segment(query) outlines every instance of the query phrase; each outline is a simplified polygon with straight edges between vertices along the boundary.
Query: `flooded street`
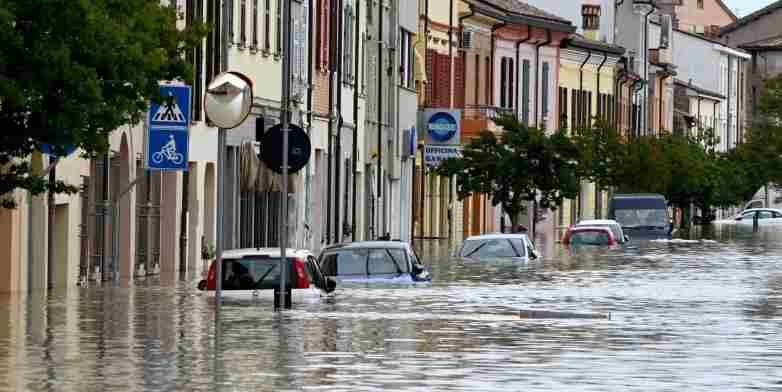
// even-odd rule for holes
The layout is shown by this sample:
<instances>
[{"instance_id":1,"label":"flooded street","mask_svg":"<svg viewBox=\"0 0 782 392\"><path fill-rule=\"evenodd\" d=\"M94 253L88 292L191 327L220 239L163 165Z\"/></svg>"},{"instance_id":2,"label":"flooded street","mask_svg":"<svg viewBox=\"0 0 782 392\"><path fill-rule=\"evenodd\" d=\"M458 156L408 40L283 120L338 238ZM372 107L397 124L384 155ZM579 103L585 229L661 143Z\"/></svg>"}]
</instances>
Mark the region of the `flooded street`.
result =
<instances>
[{"instance_id":1,"label":"flooded street","mask_svg":"<svg viewBox=\"0 0 782 392\"><path fill-rule=\"evenodd\" d=\"M146 391L199 390L252 391L310 390L464 390L483 391L534 390L538 391L765 390L782 389L782 267L782 229L779 225L752 234L751 228L719 227L704 235L707 240L632 243L621 249L573 254L552 244L543 259L524 264L465 262L449 258L450 247L428 243L422 252L435 280L430 284L378 287L341 287L333 297L319 298L316 294L294 303L293 311L273 313L271 300L246 298L227 301L216 323L212 297L195 289L196 281L173 283L142 281L131 287L74 289L47 297L42 292L26 298L0 298L0 390ZM610 314L610 319L520 319L520 310L536 310Z\"/></svg>"}]
</instances>

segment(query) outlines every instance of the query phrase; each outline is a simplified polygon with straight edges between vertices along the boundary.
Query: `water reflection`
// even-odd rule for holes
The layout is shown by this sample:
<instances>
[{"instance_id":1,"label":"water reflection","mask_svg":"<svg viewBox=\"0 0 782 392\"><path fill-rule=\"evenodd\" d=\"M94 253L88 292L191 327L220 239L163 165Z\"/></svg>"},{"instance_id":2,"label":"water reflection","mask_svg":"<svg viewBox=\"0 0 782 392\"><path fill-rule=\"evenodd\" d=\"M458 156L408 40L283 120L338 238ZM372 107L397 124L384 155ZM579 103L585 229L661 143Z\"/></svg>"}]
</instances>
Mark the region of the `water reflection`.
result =
<instances>
[{"instance_id":1,"label":"water reflection","mask_svg":"<svg viewBox=\"0 0 782 392\"><path fill-rule=\"evenodd\" d=\"M316 293L296 304L291 312L273 313L271 299L259 298L229 300L218 315L213 310L213 298L195 289L195 281L147 280L130 285L0 297L0 390L55 390L114 391L183 390L269 391L315 389L342 390L509 390L527 387L537 390L738 390L778 388L782 347L778 340L782 310L782 276L776 265L782 254L781 233L767 228L757 233L734 226L717 226L691 233L692 240L634 243L615 249L595 249L576 253L548 244L541 259L523 263L496 261L485 263L451 258L448 244L425 243L421 252L435 279L430 285L340 288L334 297L320 298ZM519 319L521 309L613 314L611 320L561 319Z\"/></svg>"}]
</instances>

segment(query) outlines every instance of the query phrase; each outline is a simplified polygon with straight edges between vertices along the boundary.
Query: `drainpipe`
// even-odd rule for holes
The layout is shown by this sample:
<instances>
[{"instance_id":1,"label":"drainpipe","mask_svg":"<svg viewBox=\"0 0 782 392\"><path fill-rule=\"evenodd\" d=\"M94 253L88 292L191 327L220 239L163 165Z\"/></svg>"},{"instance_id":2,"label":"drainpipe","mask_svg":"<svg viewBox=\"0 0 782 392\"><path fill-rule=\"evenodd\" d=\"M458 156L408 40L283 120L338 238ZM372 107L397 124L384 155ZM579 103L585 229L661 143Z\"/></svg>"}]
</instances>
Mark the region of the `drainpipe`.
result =
<instances>
[{"instance_id":1,"label":"drainpipe","mask_svg":"<svg viewBox=\"0 0 782 392\"><path fill-rule=\"evenodd\" d=\"M491 96L487 98L487 102L490 106L494 106L494 83L495 85L494 76L495 53L496 39L495 32L506 25L505 23L502 23L492 26L491 33L490 63L489 73L490 75L490 86Z\"/></svg>"},{"instance_id":2,"label":"drainpipe","mask_svg":"<svg viewBox=\"0 0 782 392\"><path fill-rule=\"evenodd\" d=\"M358 54L360 49L358 35L356 34L354 46L354 82L353 97L353 125L354 123L352 142L353 143L352 150L352 208L351 225L352 241L356 241L357 205L357 189L358 161L358 113L359 89L358 80L360 69L359 57ZM360 4L356 2L355 10L356 14L354 32L358 34L360 30Z\"/></svg>"},{"instance_id":3,"label":"drainpipe","mask_svg":"<svg viewBox=\"0 0 782 392\"><path fill-rule=\"evenodd\" d=\"M531 25L526 25L528 26L526 38L520 40L516 42L515 64L516 68L516 86L514 100L515 103L514 112L517 118L520 118L519 112L520 104L519 106L520 91L521 77L520 54L520 45L527 42L531 39Z\"/></svg>"},{"instance_id":4,"label":"drainpipe","mask_svg":"<svg viewBox=\"0 0 782 392\"><path fill-rule=\"evenodd\" d=\"M334 183L335 189L334 196L334 239L337 244L342 241L341 218L341 195L342 155L342 130L344 121L342 114L342 97L343 75L343 16L344 12L343 5L343 0L338 0L337 29L336 33L337 37L337 99L337 132L334 159ZM347 189L342 190L347 192Z\"/></svg>"},{"instance_id":5,"label":"drainpipe","mask_svg":"<svg viewBox=\"0 0 782 392\"><path fill-rule=\"evenodd\" d=\"M450 89L449 94L449 108L453 108L454 94L455 91L454 84L455 79L453 73L453 46L452 42L453 30L453 0L449 0L449 24L448 35L449 43L448 47L449 63L449 85Z\"/></svg>"},{"instance_id":6,"label":"drainpipe","mask_svg":"<svg viewBox=\"0 0 782 392\"><path fill-rule=\"evenodd\" d=\"M384 42L383 21L383 7L381 2L378 7L378 64L377 118L377 138L378 150L377 157L378 161L377 184L377 189L378 211L378 221L376 225L375 233L377 237L385 234L379 224L385 210L383 201L383 165L382 146L383 110L382 106L383 84L383 46ZM386 224L383 221L383 226Z\"/></svg>"},{"instance_id":7,"label":"drainpipe","mask_svg":"<svg viewBox=\"0 0 782 392\"><path fill-rule=\"evenodd\" d=\"M672 75L666 70L662 75L660 79L659 97L658 118L658 128L659 126L658 135L663 129L663 87L665 79L666 79Z\"/></svg>"},{"instance_id":8,"label":"drainpipe","mask_svg":"<svg viewBox=\"0 0 782 392\"><path fill-rule=\"evenodd\" d=\"M314 10L313 1L310 0L308 10L308 34L307 79L307 131L308 135L312 135L312 109L313 87L313 59L314 21ZM305 178L305 206L304 210L305 218L305 224L309 226L310 218L309 200L310 196L310 179L305 170L304 180ZM305 243L306 247L310 245Z\"/></svg>"},{"instance_id":9,"label":"drainpipe","mask_svg":"<svg viewBox=\"0 0 782 392\"><path fill-rule=\"evenodd\" d=\"M715 100L713 104L713 124L712 133L717 132L718 120L717 111L717 107L719 103L719 102ZM714 147L712 147L713 151Z\"/></svg>"},{"instance_id":10,"label":"drainpipe","mask_svg":"<svg viewBox=\"0 0 782 392\"><path fill-rule=\"evenodd\" d=\"M736 142L737 146L741 141L743 131L741 113L742 115L741 108L742 98L743 92L742 88L743 80L741 71L742 60L738 56L736 60L737 64L737 84L736 88L737 96L736 104L737 120L737 125Z\"/></svg>"},{"instance_id":11,"label":"drainpipe","mask_svg":"<svg viewBox=\"0 0 782 392\"><path fill-rule=\"evenodd\" d=\"M540 48L551 43L552 41L552 35L550 30L547 30L547 37L546 41L540 42L535 45L536 55L536 62L535 95L535 108L536 112L535 121L535 127L537 128L539 124L539 116L543 113L539 105L541 101L539 91L540 61Z\"/></svg>"},{"instance_id":12,"label":"drainpipe","mask_svg":"<svg viewBox=\"0 0 782 392\"><path fill-rule=\"evenodd\" d=\"M583 85L583 68L590 60L592 56L592 52L587 49L588 54L584 61L580 64L579 69L579 94L578 105L577 110L579 123L578 126L583 126L582 123L587 122L583 120L586 113L582 111L582 102L584 94Z\"/></svg>"},{"instance_id":13,"label":"drainpipe","mask_svg":"<svg viewBox=\"0 0 782 392\"><path fill-rule=\"evenodd\" d=\"M641 78L644 80L648 79L649 61L649 30L649 16L657 10L657 6L650 2L651 10L644 15L644 73ZM643 122L643 125L638 127L641 129L646 128L645 132L648 132L648 104L649 96L648 83L643 86L644 92L644 103L641 110Z\"/></svg>"},{"instance_id":14,"label":"drainpipe","mask_svg":"<svg viewBox=\"0 0 782 392\"><path fill-rule=\"evenodd\" d=\"M334 39L333 29L335 23L334 14L334 6L330 5L331 13L329 23L331 28L330 31L330 42L332 46L329 49L329 99L327 147L327 176L326 185L327 189L326 194L327 199L326 208L326 245L332 244L331 238L332 220L332 202L333 192L330 185L333 184L332 174L333 148L333 143L332 139L334 131L334 79L335 75L334 64L336 60L333 46L338 42L338 39Z\"/></svg>"},{"instance_id":15,"label":"drainpipe","mask_svg":"<svg viewBox=\"0 0 782 392\"><path fill-rule=\"evenodd\" d=\"M726 100L727 104L726 117L726 136L727 138L725 146L727 151L730 146L730 138L732 125L731 118L731 95L732 75L731 56L728 56L727 61L727 74L727 89Z\"/></svg>"},{"instance_id":16,"label":"drainpipe","mask_svg":"<svg viewBox=\"0 0 782 392\"><path fill-rule=\"evenodd\" d=\"M597 69L596 81L597 93L597 97L599 103L601 91L601 72L607 60L607 52L602 52L603 56L603 58L600 64ZM602 109L605 111L606 107ZM598 113L599 116L602 113Z\"/></svg>"},{"instance_id":17,"label":"drainpipe","mask_svg":"<svg viewBox=\"0 0 782 392\"><path fill-rule=\"evenodd\" d=\"M621 126L621 117L622 113L621 110L616 110L617 107L621 109L622 95L625 81L623 77L621 77L616 79L615 84L615 93L614 95L615 99L614 122L614 126L618 131Z\"/></svg>"}]
</instances>

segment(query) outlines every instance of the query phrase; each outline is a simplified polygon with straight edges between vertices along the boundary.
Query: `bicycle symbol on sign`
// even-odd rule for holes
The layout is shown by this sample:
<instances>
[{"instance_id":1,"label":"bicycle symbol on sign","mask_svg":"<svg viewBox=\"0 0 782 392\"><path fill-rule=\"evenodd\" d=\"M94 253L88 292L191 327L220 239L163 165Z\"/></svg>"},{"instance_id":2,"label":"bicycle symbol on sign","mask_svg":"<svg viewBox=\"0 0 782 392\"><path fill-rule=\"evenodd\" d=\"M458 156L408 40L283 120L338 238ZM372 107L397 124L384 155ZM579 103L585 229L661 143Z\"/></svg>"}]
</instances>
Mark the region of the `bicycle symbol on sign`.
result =
<instances>
[{"instance_id":1,"label":"bicycle symbol on sign","mask_svg":"<svg viewBox=\"0 0 782 392\"><path fill-rule=\"evenodd\" d=\"M152 159L153 163L158 164L166 160L171 162L176 165L182 164L184 160L184 155L177 152L175 139L173 135L169 135L170 139L162 148L161 151L156 152L152 155Z\"/></svg>"}]
</instances>

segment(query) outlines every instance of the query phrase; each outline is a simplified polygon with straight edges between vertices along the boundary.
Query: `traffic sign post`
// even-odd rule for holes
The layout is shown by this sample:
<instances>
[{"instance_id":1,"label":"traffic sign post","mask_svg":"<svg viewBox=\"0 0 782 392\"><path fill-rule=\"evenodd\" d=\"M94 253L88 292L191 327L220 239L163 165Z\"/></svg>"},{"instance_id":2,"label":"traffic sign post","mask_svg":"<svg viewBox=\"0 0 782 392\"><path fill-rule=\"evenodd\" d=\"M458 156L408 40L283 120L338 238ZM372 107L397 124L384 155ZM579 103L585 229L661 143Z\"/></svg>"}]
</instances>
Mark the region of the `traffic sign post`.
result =
<instances>
[{"instance_id":1,"label":"traffic sign post","mask_svg":"<svg viewBox=\"0 0 782 392\"><path fill-rule=\"evenodd\" d=\"M191 97L191 87L184 85L160 85L160 91L164 99L162 103L152 103L148 116L148 123L145 147L145 165L149 170L168 171L184 171L188 170L189 154L189 136Z\"/></svg>"}]
</instances>

